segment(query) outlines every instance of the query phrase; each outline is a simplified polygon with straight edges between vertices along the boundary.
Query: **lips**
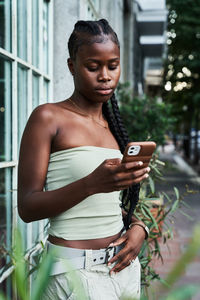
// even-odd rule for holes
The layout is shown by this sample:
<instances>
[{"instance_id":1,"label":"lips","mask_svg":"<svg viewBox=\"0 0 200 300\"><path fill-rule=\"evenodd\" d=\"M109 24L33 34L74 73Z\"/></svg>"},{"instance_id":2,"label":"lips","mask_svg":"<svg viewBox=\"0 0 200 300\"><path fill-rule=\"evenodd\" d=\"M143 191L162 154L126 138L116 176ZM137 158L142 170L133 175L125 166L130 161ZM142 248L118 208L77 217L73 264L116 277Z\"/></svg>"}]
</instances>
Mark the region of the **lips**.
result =
<instances>
[{"instance_id":1,"label":"lips","mask_svg":"<svg viewBox=\"0 0 200 300\"><path fill-rule=\"evenodd\" d=\"M102 88L98 88L96 89L97 93L101 94L102 95L110 95L108 94L112 93L113 89L111 88L109 88L105 87L107 88L100 87Z\"/></svg>"}]
</instances>

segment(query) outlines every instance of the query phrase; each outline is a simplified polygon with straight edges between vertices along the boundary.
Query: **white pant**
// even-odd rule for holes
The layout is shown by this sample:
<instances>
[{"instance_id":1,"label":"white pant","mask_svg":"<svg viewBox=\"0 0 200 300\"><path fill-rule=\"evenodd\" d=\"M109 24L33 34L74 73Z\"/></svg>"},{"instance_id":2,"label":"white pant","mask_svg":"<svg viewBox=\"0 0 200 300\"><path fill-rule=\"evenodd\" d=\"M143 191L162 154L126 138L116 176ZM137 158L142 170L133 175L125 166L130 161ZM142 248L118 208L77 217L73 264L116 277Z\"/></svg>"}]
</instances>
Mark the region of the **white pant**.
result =
<instances>
[{"instance_id":1,"label":"white pant","mask_svg":"<svg viewBox=\"0 0 200 300\"><path fill-rule=\"evenodd\" d=\"M130 297L134 299L140 299L140 264L137 257L130 265L118 273L110 275L109 272L113 265L109 266L109 267L105 264L90 266L86 269L82 269L78 270L51 276L50 282L46 290L42 300L101 300L117 300Z\"/></svg>"}]
</instances>

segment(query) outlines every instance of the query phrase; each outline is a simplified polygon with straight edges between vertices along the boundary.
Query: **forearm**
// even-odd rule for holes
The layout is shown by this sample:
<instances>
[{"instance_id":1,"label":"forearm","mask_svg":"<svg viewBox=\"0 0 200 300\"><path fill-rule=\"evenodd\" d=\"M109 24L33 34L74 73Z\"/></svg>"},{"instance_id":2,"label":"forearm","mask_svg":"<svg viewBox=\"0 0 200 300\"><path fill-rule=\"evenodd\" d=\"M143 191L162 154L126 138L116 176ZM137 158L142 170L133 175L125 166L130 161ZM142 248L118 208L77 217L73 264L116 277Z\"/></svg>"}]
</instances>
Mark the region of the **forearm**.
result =
<instances>
[{"instance_id":1,"label":"forearm","mask_svg":"<svg viewBox=\"0 0 200 300\"><path fill-rule=\"evenodd\" d=\"M68 185L58 189L50 191L44 191L34 192L30 193L18 200L18 209L20 217L26 222L29 222L47 218L53 217L71 208L76 205L82 201L87 197L95 193L95 191L90 185L88 180L88 176Z\"/></svg>"}]
</instances>

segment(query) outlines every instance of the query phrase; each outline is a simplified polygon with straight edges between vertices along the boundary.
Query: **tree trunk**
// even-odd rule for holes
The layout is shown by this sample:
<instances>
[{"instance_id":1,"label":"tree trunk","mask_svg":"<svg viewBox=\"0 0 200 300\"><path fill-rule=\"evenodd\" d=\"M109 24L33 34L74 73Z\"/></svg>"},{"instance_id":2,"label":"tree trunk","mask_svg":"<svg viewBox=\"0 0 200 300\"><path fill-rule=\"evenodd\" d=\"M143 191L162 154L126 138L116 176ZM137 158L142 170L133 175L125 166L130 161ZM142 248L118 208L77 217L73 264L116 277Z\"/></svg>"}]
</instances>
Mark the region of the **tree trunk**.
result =
<instances>
[{"instance_id":1,"label":"tree trunk","mask_svg":"<svg viewBox=\"0 0 200 300\"><path fill-rule=\"evenodd\" d=\"M185 157L188 159L190 158L190 136L189 134L185 134L184 136L183 143L183 148Z\"/></svg>"},{"instance_id":2,"label":"tree trunk","mask_svg":"<svg viewBox=\"0 0 200 300\"><path fill-rule=\"evenodd\" d=\"M196 165L198 165L199 159L199 154L198 143L198 139L199 123L199 118L198 113L196 113L195 122L195 130L194 145L194 158L193 163Z\"/></svg>"}]
</instances>

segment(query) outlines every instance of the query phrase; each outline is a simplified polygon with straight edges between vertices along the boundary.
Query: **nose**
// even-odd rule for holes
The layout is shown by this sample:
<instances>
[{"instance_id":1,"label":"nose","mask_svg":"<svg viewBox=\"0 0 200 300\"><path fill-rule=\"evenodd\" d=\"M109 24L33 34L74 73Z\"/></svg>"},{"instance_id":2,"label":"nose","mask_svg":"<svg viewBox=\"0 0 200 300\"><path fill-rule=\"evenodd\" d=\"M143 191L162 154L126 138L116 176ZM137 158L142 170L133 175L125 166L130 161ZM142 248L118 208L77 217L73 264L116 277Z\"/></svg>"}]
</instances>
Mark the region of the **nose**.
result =
<instances>
[{"instance_id":1,"label":"nose","mask_svg":"<svg viewBox=\"0 0 200 300\"><path fill-rule=\"evenodd\" d=\"M107 82L105 81L110 81L111 79L110 75L109 74L109 70L105 67L103 67L100 72L98 76L98 80L100 81Z\"/></svg>"}]
</instances>

